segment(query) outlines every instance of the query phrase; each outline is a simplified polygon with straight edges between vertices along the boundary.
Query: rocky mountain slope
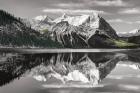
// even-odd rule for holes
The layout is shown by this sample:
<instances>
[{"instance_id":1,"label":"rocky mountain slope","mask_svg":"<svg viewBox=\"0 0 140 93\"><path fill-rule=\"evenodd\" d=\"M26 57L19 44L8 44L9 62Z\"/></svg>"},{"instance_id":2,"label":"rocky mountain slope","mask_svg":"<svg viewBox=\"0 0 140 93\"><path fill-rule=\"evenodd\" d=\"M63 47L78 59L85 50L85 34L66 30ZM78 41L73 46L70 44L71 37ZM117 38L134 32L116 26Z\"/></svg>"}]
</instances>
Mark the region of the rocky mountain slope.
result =
<instances>
[{"instance_id":1,"label":"rocky mountain slope","mask_svg":"<svg viewBox=\"0 0 140 93\"><path fill-rule=\"evenodd\" d=\"M71 16L64 14L63 16L56 19L52 21L53 25L52 24L51 31L49 33L50 38L52 38L52 40L59 42L65 47L68 48L115 48L130 47L134 45L135 44L131 44L124 41L122 42L119 37L116 33L116 31L110 26L108 22L97 14L95 13L92 14L94 15L85 15Z\"/></svg>"},{"instance_id":2,"label":"rocky mountain slope","mask_svg":"<svg viewBox=\"0 0 140 93\"><path fill-rule=\"evenodd\" d=\"M47 29L47 35L49 32L49 35L48 35L51 39L60 43L65 47L68 48L87 48L104 47L115 47L115 43L110 40L118 40L119 38L114 29L101 17L98 14L94 13L92 14L94 15L83 15L73 16L69 16L65 14L58 18L48 23L52 23L51 27ZM98 47L95 42L99 42L100 44ZM95 39L94 37L99 37L97 38L99 39ZM45 29L48 27L46 26L47 27L43 29ZM98 36L97 35L98 33ZM105 37L107 38L104 38Z\"/></svg>"},{"instance_id":3,"label":"rocky mountain slope","mask_svg":"<svg viewBox=\"0 0 140 93\"><path fill-rule=\"evenodd\" d=\"M46 15L42 15L44 16L38 16L31 20L30 20L32 28L36 30L43 31L41 30L48 29L48 31L51 27L53 23L53 21L52 23L53 19Z\"/></svg>"},{"instance_id":4,"label":"rocky mountain slope","mask_svg":"<svg viewBox=\"0 0 140 93\"><path fill-rule=\"evenodd\" d=\"M23 22L20 18L17 18L6 12L2 10L0 10L0 43L1 47L25 47L23 48L28 47L56 47L54 46L58 44L57 43L52 41L52 40L42 37L40 33L32 29L24 23Z\"/></svg>"},{"instance_id":5,"label":"rocky mountain slope","mask_svg":"<svg viewBox=\"0 0 140 93\"><path fill-rule=\"evenodd\" d=\"M96 13L93 13L93 15L85 15L71 16L65 15L67 14L62 15L62 17L60 17L54 20L53 22L58 23L63 22L61 21L66 21L71 25L80 27L78 26L83 26L85 27L83 28L88 27L94 30L96 29L101 30L106 30L104 31L100 31L103 33L107 35L108 35L113 38L117 38L117 35L114 29L101 17ZM96 32L94 31L85 31L89 34L93 34Z\"/></svg>"}]
</instances>

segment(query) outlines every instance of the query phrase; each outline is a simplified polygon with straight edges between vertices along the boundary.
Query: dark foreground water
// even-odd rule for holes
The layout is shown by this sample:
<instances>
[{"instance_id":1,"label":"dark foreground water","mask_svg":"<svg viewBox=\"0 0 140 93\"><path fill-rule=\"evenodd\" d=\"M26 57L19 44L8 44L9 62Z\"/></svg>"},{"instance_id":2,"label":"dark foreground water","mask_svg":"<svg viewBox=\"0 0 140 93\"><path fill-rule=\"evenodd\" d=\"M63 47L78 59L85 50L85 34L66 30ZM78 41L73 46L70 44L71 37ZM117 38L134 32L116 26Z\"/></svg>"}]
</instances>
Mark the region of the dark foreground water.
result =
<instances>
[{"instance_id":1,"label":"dark foreground water","mask_svg":"<svg viewBox=\"0 0 140 93\"><path fill-rule=\"evenodd\" d=\"M31 53L30 55L29 51L27 55L24 51L24 53L1 52L0 55L0 93L94 93L103 92L110 93L114 92L125 93L140 93L140 51L138 50L125 50L119 52L115 51L107 52L95 52L85 53L87 52L81 53L72 52L66 53L36 53L38 54Z\"/></svg>"}]
</instances>

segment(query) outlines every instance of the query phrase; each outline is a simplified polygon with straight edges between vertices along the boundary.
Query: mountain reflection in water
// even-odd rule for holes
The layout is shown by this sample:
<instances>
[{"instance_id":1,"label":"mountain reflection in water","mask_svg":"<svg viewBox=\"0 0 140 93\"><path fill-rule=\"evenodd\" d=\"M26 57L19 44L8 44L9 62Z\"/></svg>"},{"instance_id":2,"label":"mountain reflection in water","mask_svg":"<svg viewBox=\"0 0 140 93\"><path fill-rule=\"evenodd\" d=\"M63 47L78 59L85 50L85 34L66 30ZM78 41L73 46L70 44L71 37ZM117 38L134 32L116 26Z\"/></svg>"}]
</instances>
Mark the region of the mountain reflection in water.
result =
<instances>
[{"instance_id":1,"label":"mountain reflection in water","mask_svg":"<svg viewBox=\"0 0 140 93\"><path fill-rule=\"evenodd\" d=\"M105 53L107 52L91 53L56 53L36 54L29 54L9 53L1 53L0 56L0 87L4 87L18 79L20 81L21 76L22 77L26 77L28 76L35 80L36 80L41 83L42 87L47 88L54 88L73 87L99 87L100 84L104 78L109 77L107 78L112 78L111 76L108 76L114 68L115 68L118 63L119 62L123 62L119 65L127 67L125 66L127 66L131 67L135 69L139 69L140 68L139 59L140 61L139 53L136 53L136 51L128 51L124 52L111 52ZM125 64L127 61L127 65Z\"/></svg>"}]
</instances>

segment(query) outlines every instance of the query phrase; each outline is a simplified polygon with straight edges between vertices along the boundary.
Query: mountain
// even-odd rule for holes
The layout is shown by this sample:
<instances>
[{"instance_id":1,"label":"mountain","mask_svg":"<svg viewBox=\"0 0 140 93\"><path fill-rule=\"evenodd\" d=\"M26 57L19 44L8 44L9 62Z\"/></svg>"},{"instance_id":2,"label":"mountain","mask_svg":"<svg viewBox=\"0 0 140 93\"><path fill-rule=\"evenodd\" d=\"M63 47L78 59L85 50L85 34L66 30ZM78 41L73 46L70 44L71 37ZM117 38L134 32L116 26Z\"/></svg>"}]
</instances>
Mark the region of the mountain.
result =
<instances>
[{"instance_id":1,"label":"mountain","mask_svg":"<svg viewBox=\"0 0 140 93\"><path fill-rule=\"evenodd\" d=\"M51 27L53 23L53 21L52 23L53 19L46 15L41 15L34 18L35 19L30 20L31 26L33 29L40 31L47 29L49 30ZM42 33L43 33L43 32L42 31Z\"/></svg>"},{"instance_id":2,"label":"mountain","mask_svg":"<svg viewBox=\"0 0 140 93\"><path fill-rule=\"evenodd\" d=\"M128 42L139 44L140 44L140 29L137 29L136 32L129 37L128 38Z\"/></svg>"},{"instance_id":3,"label":"mountain","mask_svg":"<svg viewBox=\"0 0 140 93\"><path fill-rule=\"evenodd\" d=\"M118 36L116 32L104 18L100 17L97 13L93 13L93 15L70 15L64 14L60 17L57 18L53 20L53 19L46 15L44 15L38 16L30 21L31 25L31 29L32 28L38 31L42 36L47 38L55 42L56 42L60 43L63 47L68 48L131 48L136 47L138 46L132 43L128 43L128 41L123 39ZM29 22L25 22L26 24Z\"/></svg>"},{"instance_id":4,"label":"mountain","mask_svg":"<svg viewBox=\"0 0 140 93\"><path fill-rule=\"evenodd\" d=\"M52 37L51 38L56 41L59 42L65 46L63 47L73 48L77 48L79 47L84 48L88 47L88 46L86 42L86 38L85 40L86 36L85 38L82 33L86 33L83 29L69 24L67 21L63 21L53 26L51 34Z\"/></svg>"},{"instance_id":5,"label":"mountain","mask_svg":"<svg viewBox=\"0 0 140 93\"><path fill-rule=\"evenodd\" d=\"M84 28L88 27L94 30L98 30L96 29L100 30L104 30L105 31L100 31L103 33L110 36L110 37L114 38L118 38L118 37L114 29L101 17L96 13L93 13L93 15L83 15L73 16L69 16L65 14L62 15L62 17L60 17L54 20L53 22L55 23L59 23L63 21L66 21L71 25L80 27L78 26L84 26ZM92 34L96 32L94 31L87 31L88 34Z\"/></svg>"},{"instance_id":6,"label":"mountain","mask_svg":"<svg viewBox=\"0 0 140 93\"><path fill-rule=\"evenodd\" d=\"M128 40L125 40L119 37L116 32L104 18L100 17L97 13L93 13L92 15L71 15L63 14L62 16L55 19L54 20L46 15L38 16L31 21L31 27L41 33L43 36L48 38L56 42L59 42L63 47L68 48L129 48L138 47L137 45L132 43L128 43Z\"/></svg>"},{"instance_id":7,"label":"mountain","mask_svg":"<svg viewBox=\"0 0 140 93\"><path fill-rule=\"evenodd\" d=\"M121 41L118 35L117 35L115 30L111 27L107 21L101 17L96 13L93 13L93 15L84 15L70 16L65 14L51 22L55 24L53 24L50 31L48 31L49 35L51 39L60 43L65 47L68 48L120 48L133 47L134 45L135 44L128 43L122 40Z\"/></svg>"},{"instance_id":8,"label":"mountain","mask_svg":"<svg viewBox=\"0 0 140 93\"><path fill-rule=\"evenodd\" d=\"M0 43L1 47L25 47L23 48L32 47L57 47L54 45L56 45L60 46L59 45L58 43L51 40L47 38L41 36L41 34L37 31L36 31L25 24L21 18L17 18L10 14L2 10L0 10Z\"/></svg>"},{"instance_id":9,"label":"mountain","mask_svg":"<svg viewBox=\"0 0 140 93\"><path fill-rule=\"evenodd\" d=\"M120 37L128 42L133 43L140 44L140 29L135 29L129 32L121 33L118 34Z\"/></svg>"},{"instance_id":10,"label":"mountain","mask_svg":"<svg viewBox=\"0 0 140 93\"><path fill-rule=\"evenodd\" d=\"M139 36L140 34L140 30L138 29L134 29L134 30L127 32L122 32L116 33L121 37L126 37Z\"/></svg>"}]
</instances>

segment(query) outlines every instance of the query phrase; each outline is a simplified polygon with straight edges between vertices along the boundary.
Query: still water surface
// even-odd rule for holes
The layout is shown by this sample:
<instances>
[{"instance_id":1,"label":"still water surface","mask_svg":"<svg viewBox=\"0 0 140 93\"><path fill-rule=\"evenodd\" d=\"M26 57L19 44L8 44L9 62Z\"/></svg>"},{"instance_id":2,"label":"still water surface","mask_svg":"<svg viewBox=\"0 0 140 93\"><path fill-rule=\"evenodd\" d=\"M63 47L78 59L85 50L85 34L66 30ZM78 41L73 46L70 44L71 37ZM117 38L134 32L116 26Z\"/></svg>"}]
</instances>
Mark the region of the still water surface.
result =
<instances>
[{"instance_id":1,"label":"still water surface","mask_svg":"<svg viewBox=\"0 0 140 93\"><path fill-rule=\"evenodd\" d=\"M80 53L76 52L60 53L36 53L38 54L32 53L27 53L29 54L23 53L1 52L0 55L0 93L96 93L105 92L110 93L114 92L127 93L140 93L140 51L138 50L124 50L126 51L97 52L88 52Z\"/></svg>"}]
</instances>

